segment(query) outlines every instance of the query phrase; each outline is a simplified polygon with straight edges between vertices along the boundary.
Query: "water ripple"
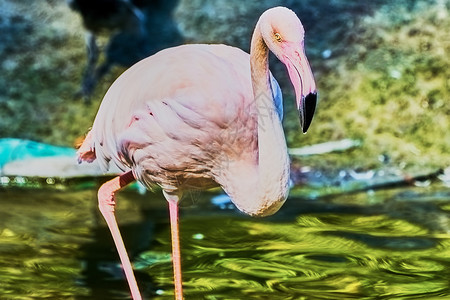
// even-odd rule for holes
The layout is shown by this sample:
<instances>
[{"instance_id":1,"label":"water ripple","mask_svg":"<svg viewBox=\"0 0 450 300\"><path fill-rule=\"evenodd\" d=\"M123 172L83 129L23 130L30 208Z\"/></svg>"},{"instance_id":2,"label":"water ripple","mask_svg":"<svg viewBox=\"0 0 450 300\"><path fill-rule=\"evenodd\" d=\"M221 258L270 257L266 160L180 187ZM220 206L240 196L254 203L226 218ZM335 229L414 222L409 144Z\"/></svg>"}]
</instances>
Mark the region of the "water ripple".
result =
<instances>
[{"instance_id":1,"label":"water ripple","mask_svg":"<svg viewBox=\"0 0 450 300\"><path fill-rule=\"evenodd\" d=\"M313 212L296 214L283 221L271 219L253 219L229 212L209 215L190 215L187 209L182 215L180 227L184 286L186 299L261 299L273 300L316 299L404 299L450 297L450 239L447 233L434 231L413 218L400 218L401 214L374 213L370 210L342 211L324 202L322 212L317 201ZM95 209L95 192L84 193L33 193L34 201L30 202L30 194L10 196L15 201L1 202L3 208L0 212L0 293L4 299L76 299L91 300L104 298L113 299L128 299L128 292L110 236L103 222L94 222L92 215L85 213ZM147 239L134 261L138 283L144 292L144 298L163 300L173 299L173 279L170 255L170 230L166 218L166 207L159 211L151 207L148 220L142 220L141 228L156 228L155 233L142 232L136 235L138 242ZM123 220L136 222L136 194L122 195L119 222L126 238L140 226L131 226ZM348 196L344 199L336 199L336 203L346 202ZM150 220L154 226L145 226Z\"/></svg>"}]
</instances>

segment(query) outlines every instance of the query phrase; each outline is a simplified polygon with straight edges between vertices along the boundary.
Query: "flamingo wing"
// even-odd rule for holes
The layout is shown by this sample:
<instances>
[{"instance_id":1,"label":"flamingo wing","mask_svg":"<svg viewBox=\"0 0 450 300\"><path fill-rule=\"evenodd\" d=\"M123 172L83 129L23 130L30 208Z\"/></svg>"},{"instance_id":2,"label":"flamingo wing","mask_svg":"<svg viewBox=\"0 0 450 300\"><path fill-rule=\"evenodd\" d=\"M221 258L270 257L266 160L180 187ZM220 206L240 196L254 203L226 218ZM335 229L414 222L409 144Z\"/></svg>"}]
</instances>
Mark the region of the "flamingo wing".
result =
<instances>
[{"instance_id":1,"label":"flamingo wing","mask_svg":"<svg viewBox=\"0 0 450 300\"><path fill-rule=\"evenodd\" d=\"M243 159L254 157L257 145L256 116L253 109L253 92L251 88L249 55L241 50L226 45L185 45L162 51L138 63L123 73L114 83L108 91L101 105L92 129L92 141L89 148L95 148L95 155L103 169L107 169L110 159L123 170L132 168L136 176L150 188L153 182L161 185L178 186L191 177L198 181L190 183L201 188L213 185L210 180L229 156L238 155ZM275 90L279 96L279 85L275 81ZM168 182L161 182L161 178L166 178Z\"/></svg>"}]
</instances>

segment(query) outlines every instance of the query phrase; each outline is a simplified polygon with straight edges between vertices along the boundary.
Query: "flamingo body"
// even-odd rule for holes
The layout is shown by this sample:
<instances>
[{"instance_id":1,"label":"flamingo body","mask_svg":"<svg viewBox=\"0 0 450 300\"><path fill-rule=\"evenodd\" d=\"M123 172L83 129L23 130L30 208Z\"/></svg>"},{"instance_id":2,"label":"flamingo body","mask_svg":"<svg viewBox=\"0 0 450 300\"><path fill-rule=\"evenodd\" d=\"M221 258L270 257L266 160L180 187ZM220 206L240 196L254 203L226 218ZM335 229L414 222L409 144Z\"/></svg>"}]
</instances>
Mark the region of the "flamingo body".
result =
<instances>
[{"instance_id":1,"label":"flamingo body","mask_svg":"<svg viewBox=\"0 0 450 300\"><path fill-rule=\"evenodd\" d=\"M185 45L167 49L137 63L121 75L109 89L103 100L91 131L92 137L90 148L95 150L96 157L103 169L107 170L110 159L123 170L132 169L136 178L149 188L157 184L169 192L175 192L191 189L204 189L221 185L226 189L236 190L240 186L252 183L258 162L258 128L257 118L258 108L253 95L249 55L240 49L224 45L196 45ZM281 123L282 107L281 89L275 79L270 75L274 101L267 102L271 110L276 110Z\"/></svg>"},{"instance_id":2,"label":"flamingo body","mask_svg":"<svg viewBox=\"0 0 450 300\"><path fill-rule=\"evenodd\" d=\"M315 82L304 49L304 32L302 24L294 12L281 6L265 11L257 23L252 39L250 55L236 48L223 45L187 45L166 49L134 65L120 76L109 89L103 100L91 131L78 151L80 160L90 161L97 159L105 170L111 160L126 172L103 185L98 192L100 209L110 229L121 259L133 298L142 299L114 216L114 192L136 179L149 188L158 184L169 203L172 237L175 295L177 300L182 300L181 267L178 222L178 203L184 191L190 189L204 189L220 185L240 210L252 216L266 216L277 212L287 198L289 178L289 159L282 124L282 105L281 92L278 84L269 71L268 56L270 50L285 64L294 87L301 125L305 133L312 120L317 98Z\"/></svg>"}]
</instances>

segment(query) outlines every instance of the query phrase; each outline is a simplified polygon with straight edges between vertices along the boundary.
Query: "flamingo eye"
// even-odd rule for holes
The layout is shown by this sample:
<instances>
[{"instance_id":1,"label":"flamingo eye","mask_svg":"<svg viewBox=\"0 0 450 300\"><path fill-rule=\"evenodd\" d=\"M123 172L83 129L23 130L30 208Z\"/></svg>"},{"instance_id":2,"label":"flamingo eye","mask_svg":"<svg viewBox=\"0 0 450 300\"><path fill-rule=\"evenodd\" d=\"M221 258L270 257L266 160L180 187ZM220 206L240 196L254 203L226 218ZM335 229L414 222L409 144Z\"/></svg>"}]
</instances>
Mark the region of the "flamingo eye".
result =
<instances>
[{"instance_id":1,"label":"flamingo eye","mask_svg":"<svg viewBox=\"0 0 450 300\"><path fill-rule=\"evenodd\" d=\"M281 34L277 33L275 33L274 36L275 40L279 42L282 42L283 38L282 40Z\"/></svg>"}]
</instances>

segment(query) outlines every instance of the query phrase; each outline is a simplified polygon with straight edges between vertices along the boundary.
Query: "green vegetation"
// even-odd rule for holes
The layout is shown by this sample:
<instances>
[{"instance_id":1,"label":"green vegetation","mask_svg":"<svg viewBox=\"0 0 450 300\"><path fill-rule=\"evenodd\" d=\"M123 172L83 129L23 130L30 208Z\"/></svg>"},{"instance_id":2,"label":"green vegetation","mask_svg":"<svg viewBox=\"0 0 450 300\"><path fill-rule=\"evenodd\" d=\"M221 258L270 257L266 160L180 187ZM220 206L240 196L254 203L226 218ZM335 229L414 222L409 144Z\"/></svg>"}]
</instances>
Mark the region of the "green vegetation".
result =
<instances>
[{"instance_id":1,"label":"green vegetation","mask_svg":"<svg viewBox=\"0 0 450 300\"><path fill-rule=\"evenodd\" d=\"M404 0L395 4L384 5L372 16L363 17L347 35L342 38L340 43L330 46L338 55L327 60L317 60L311 63L320 75L316 75L321 94L321 100L316 117L307 136L297 136L292 130L288 134L290 145L312 144L324 141L345 138L359 139L363 141L363 147L350 153L307 158L312 164L327 165L340 164L365 167L375 167L382 163L377 158L382 154L389 156L392 162L405 166L423 167L424 165L442 167L450 164L450 118L450 80L450 40L448 11L449 1L446 8L417 2L408 8Z\"/></svg>"},{"instance_id":2,"label":"green vegetation","mask_svg":"<svg viewBox=\"0 0 450 300\"><path fill-rule=\"evenodd\" d=\"M356 5L341 1L330 4L326 1L306 1L311 12L327 9L327 5L335 5L333 15L328 19L322 17L314 22L314 14L305 14L307 33L307 53L318 83L320 100L316 116L307 135L300 134L297 113L290 95L292 88L284 82L287 139L290 147L296 147L345 138L360 139L364 146L348 153L317 156L302 159L302 163L320 167L351 167L372 168L380 165L379 155L389 157L391 163L405 167L450 166L450 101L450 35L449 0L431 1L398 1L391 3L376 1L370 12L360 10ZM110 84L124 69L116 68L97 87L90 104L74 97L79 87L86 60L82 26L78 16L67 8L63 2L53 1L34 2L9 0L1 4L0 25L3 33L0 42L1 75L0 82L0 137L13 137L26 138L59 145L73 145L77 139L83 136L91 125L101 99ZM232 23L222 22L222 26L232 26ZM195 33L190 32L189 39L194 39ZM217 37L218 42L228 41ZM278 75L280 83L284 79ZM329 51L329 58L324 51Z\"/></svg>"}]
</instances>

